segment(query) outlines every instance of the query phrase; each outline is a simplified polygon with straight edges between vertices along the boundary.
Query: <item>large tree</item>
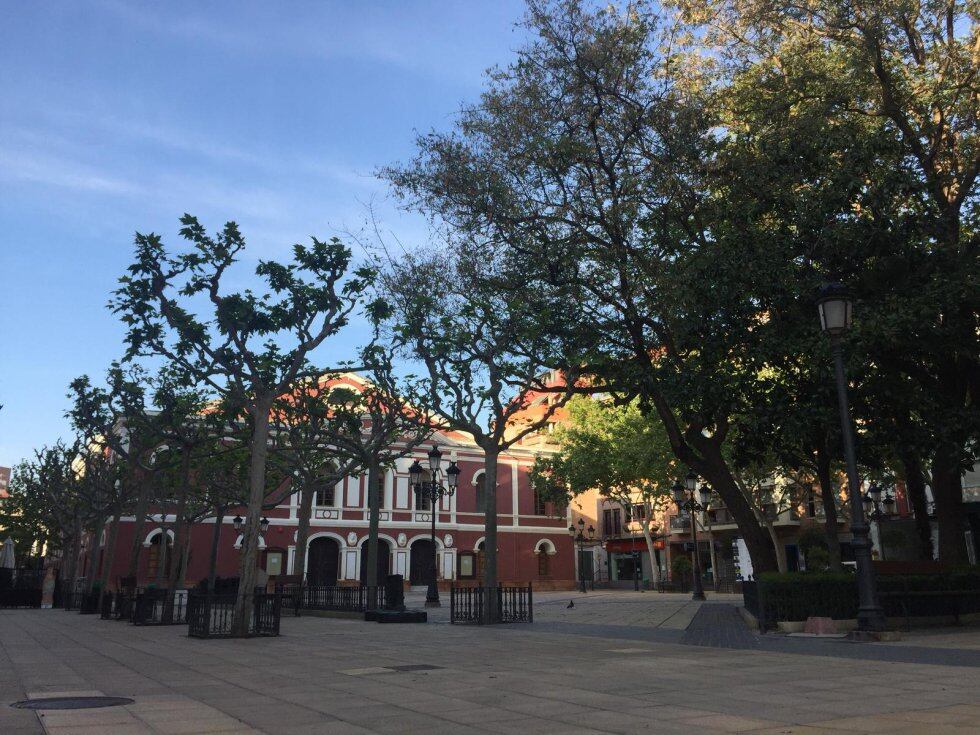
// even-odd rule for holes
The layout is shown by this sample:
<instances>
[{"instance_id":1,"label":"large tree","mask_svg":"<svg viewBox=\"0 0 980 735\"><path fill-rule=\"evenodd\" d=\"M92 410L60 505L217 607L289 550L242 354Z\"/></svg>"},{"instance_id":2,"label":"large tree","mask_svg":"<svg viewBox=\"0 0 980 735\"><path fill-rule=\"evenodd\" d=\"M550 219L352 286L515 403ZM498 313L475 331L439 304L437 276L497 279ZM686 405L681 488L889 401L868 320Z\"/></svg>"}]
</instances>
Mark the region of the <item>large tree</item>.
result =
<instances>
[{"instance_id":1,"label":"large tree","mask_svg":"<svg viewBox=\"0 0 980 735\"><path fill-rule=\"evenodd\" d=\"M422 135L416 160L387 172L399 191L416 206L474 241L492 243L522 276L526 292L548 294L562 309L563 318L591 336L590 344L564 360L589 370L593 386L639 397L641 408L660 417L674 456L708 480L733 514L758 572L777 568L772 544L744 496L725 454L734 418L757 398L757 372L751 360L760 308L737 261L707 257L717 240L709 180L721 121L713 105L713 91L696 64L680 64L672 29L641 4L590 11L577 1L531 2L527 25L535 37L508 67L494 71L479 104L464 109L453 132Z\"/></svg>"},{"instance_id":2,"label":"large tree","mask_svg":"<svg viewBox=\"0 0 980 735\"><path fill-rule=\"evenodd\" d=\"M194 216L184 215L180 235L193 246L189 252L169 252L157 234L137 234L135 259L109 304L127 325L128 356L160 354L208 385L230 405L239 406L249 426L249 494L234 626L237 635L247 635L256 573L260 518L265 495L270 416L274 401L302 377L313 372L309 362L312 353L348 324L352 315L362 306L372 311L373 305L364 303L364 295L374 276L370 268L352 268L352 252L338 240L322 241L314 238L309 245L294 245L291 263L260 260L254 271L265 290L229 290L230 271L246 246L238 226L229 221L221 231L211 236Z\"/></svg>"},{"instance_id":3,"label":"large tree","mask_svg":"<svg viewBox=\"0 0 980 735\"><path fill-rule=\"evenodd\" d=\"M838 126L875 126L879 133L879 160L911 175L912 183L903 200L903 218L890 230L891 248L880 248L871 262L836 249L812 254L865 291L864 329L857 347L865 351L876 370L891 372L893 386L911 380L916 386L908 392L923 399L915 406L901 400L886 419L895 429L905 475L911 482L918 515L925 512L921 465L928 461L940 530L940 559L954 564L965 560L961 474L975 459L980 388L980 343L976 326L980 312L977 222L980 114L980 29L975 8L968 2L907 3L900 0L860 0L846 4L822 0L691 0L680 3L700 42L709 42L726 80L751 80L750 90L760 103L767 97L776 103L764 112L799 111L819 103L825 118ZM880 179L869 170L863 180L868 193L879 189ZM877 210L865 206L863 213L874 216ZM860 238L857 253L868 253Z\"/></svg>"},{"instance_id":4,"label":"large tree","mask_svg":"<svg viewBox=\"0 0 980 735\"><path fill-rule=\"evenodd\" d=\"M417 253L391 265L384 284L395 310L390 323L395 343L403 346L403 355L423 367L428 384L427 407L435 424L468 433L484 454L485 518L485 559L483 585L491 589L497 586L497 476L500 453L542 428L571 397L578 379L577 368L564 365L559 347L563 342L560 309L544 295L527 289L523 275L498 258L489 243L451 241L446 250L435 253ZM531 414L525 410L546 386L548 374L559 366L565 368L565 381L539 413ZM485 613L491 621L496 618L496 595L488 593Z\"/></svg>"}]
</instances>

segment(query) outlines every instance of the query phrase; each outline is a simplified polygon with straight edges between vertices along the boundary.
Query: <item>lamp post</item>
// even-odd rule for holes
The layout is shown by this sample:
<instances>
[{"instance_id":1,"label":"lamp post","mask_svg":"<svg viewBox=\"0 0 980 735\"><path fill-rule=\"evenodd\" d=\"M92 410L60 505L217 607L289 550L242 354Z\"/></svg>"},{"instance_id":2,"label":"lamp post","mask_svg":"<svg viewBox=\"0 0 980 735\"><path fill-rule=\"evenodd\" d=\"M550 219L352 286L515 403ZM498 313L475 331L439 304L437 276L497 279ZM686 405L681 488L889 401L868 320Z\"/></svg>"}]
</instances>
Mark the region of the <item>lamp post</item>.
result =
<instances>
[{"instance_id":1,"label":"lamp post","mask_svg":"<svg viewBox=\"0 0 980 735\"><path fill-rule=\"evenodd\" d=\"M683 484L677 479L672 489L675 502L679 510L688 510L691 520L691 533L694 550L693 573L693 590L692 599L702 601L706 599L701 578L700 559L697 537L696 513L705 510L710 497L710 489L705 483L698 492L698 476L690 469ZM700 494L700 504L695 496L696 491Z\"/></svg>"},{"instance_id":2,"label":"lamp post","mask_svg":"<svg viewBox=\"0 0 980 735\"><path fill-rule=\"evenodd\" d=\"M863 503L866 516L877 525L878 537L878 544L882 560L885 560L884 543L881 537L882 522L891 518L895 513L896 501L890 492L885 492L882 499L883 488L877 483L872 482L869 486L867 491L863 497Z\"/></svg>"},{"instance_id":3,"label":"lamp post","mask_svg":"<svg viewBox=\"0 0 980 735\"><path fill-rule=\"evenodd\" d=\"M568 530L573 539L573 544L576 548L578 556L577 561L577 565L579 574L580 590L583 593L587 593L585 571L584 566L582 563L582 552L586 546L591 546L595 544L595 528L590 524L587 530L585 528L585 522L583 518L579 518L577 526L573 525L569 526Z\"/></svg>"},{"instance_id":4,"label":"lamp post","mask_svg":"<svg viewBox=\"0 0 980 735\"><path fill-rule=\"evenodd\" d=\"M857 580L859 600L858 621L858 632L884 631L886 623L883 610L878 599L874 569L872 563L869 527L865 518L857 467L852 421L849 409L841 341L842 336L850 326L852 315L852 303L846 288L839 282L824 284L820 290L817 303L822 330L829 336L835 372L836 385L847 473L849 501L852 519L851 526L852 540L857 570Z\"/></svg>"},{"instance_id":5,"label":"lamp post","mask_svg":"<svg viewBox=\"0 0 980 735\"><path fill-rule=\"evenodd\" d=\"M437 582L438 576L436 546L436 518L439 502L442 497L452 497L457 489L460 470L455 461L450 461L449 467L443 473L442 464L442 452L435 446L427 453L430 476L429 480L422 480L424 469L417 459L409 468L410 482L417 496L428 500L430 507L432 555L432 563L425 603L425 607L441 607ZM443 485L443 475L447 484Z\"/></svg>"}]
</instances>

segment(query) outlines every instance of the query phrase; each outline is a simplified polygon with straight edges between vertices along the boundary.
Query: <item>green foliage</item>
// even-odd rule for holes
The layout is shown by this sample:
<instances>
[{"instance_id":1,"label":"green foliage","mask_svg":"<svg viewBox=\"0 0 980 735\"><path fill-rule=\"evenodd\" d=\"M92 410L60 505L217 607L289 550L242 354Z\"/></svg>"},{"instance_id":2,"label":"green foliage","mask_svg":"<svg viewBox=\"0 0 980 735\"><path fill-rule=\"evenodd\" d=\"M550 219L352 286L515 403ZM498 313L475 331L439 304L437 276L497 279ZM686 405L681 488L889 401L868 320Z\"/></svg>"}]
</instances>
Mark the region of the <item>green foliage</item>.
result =
<instances>
[{"instance_id":1,"label":"green foliage","mask_svg":"<svg viewBox=\"0 0 980 735\"><path fill-rule=\"evenodd\" d=\"M797 542L799 548L807 558L809 563L810 554L813 549L820 549L827 550L827 540L823 529L811 525L807 527L799 534Z\"/></svg>"},{"instance_id":2,"label":"green foliage","mask_svg":"<svg viewBox=\"0 0 980 735\"><path fill-rule=\"evenodd\" d=\"M804 555L808 572L825 572L829 569L830 556L826 547L817 545L812 545Z\"/></svg>"},{"instance_id":3,"label":"green foliage","mask_svg":"<svg viewBox=\"0 0 980 735\"><path fill-rule=\"evenodd\" d=\"M671 564L671 570L672 574L675 579L684 578L692 572L693 568L692 562L690 560L686 555L676 555L672 557Z\"/></svg>"},{"instance_id":4,"label":"green foliage","mask_svg":"<svg viewBox=\"0 0 980 735\"><path fill-rule=\"evenodd\" d=\"M608 497L619 500L625 505L631 505L634 498L654 504L669 498L671 484L677 474L676 461L671 452L661 422L641 411L637 401L618 406L613 401L580 397L572 398L567 407L568 421L556 429L553 436L559 447L558 454L538 457L531 473L531 481L537 491L553 499L565 499L593 489Z\"/></svg>"}]
</instances>

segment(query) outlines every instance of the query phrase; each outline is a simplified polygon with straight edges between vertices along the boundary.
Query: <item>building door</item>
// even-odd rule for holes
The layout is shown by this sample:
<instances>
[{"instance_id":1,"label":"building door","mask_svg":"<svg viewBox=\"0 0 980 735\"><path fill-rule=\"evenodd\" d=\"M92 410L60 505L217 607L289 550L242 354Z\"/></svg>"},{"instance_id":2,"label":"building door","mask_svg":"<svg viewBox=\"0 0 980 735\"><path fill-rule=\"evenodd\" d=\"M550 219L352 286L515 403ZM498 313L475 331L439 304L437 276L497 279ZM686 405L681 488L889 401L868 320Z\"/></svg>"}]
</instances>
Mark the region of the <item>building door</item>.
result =
<instances>
[{"instance_id":1,"label":"building door","mask_svg":"<svg viewBox=\"0 0 980 735\"><path fill-rule=\"evenodd\" d=\"M434 546L430 539L423 539L411 544L410 585L428 585L431 579L435 559Z\"/></svg>"},{"instance_id":2,"label":"building door","mask_svg":"<svg viewBox=\"0 0 980 735\"><path fill-rule=\"evenodd\" d=\"M377 584L383 585L387 576L390 572L390 556L391 552L389 542L379 538L378 543L377 572ZM360 570L360 579L363 585L367 583L368 555L368 544L366 541L361 547Z\"/></svg>"},{"instance_id":3,"label":"building door","mask_svg":"<svg viewBox=\"0 0 980 735\"><path fill-rule=\"evenodd\" d=\"M327 537L320 537L310 541L308 551L307 576L308 583L315 585L334 586L337 582L340 553L339 543L334 539Z\"/></svg>"}]
</instances>

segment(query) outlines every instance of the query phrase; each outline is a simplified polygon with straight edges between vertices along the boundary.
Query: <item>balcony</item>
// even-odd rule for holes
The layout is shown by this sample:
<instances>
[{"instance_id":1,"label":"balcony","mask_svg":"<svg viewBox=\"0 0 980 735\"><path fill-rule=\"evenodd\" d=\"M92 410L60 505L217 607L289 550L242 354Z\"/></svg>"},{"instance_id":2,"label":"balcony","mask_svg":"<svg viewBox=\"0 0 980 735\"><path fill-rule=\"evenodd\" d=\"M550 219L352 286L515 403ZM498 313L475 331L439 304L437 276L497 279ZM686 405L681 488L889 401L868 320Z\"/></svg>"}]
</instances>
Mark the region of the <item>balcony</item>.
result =
<instances>
[{"instance_id":1,"label":"balcony","mask_svg":"<svg viewBox=\"0 0 980 735\"><path fill-rule=\"evenodd\" d=\"M671 533L680 533L689 532L691 524L690 516L671 516L670 519L669 525Z\"/></svg>"}]
</instances>

